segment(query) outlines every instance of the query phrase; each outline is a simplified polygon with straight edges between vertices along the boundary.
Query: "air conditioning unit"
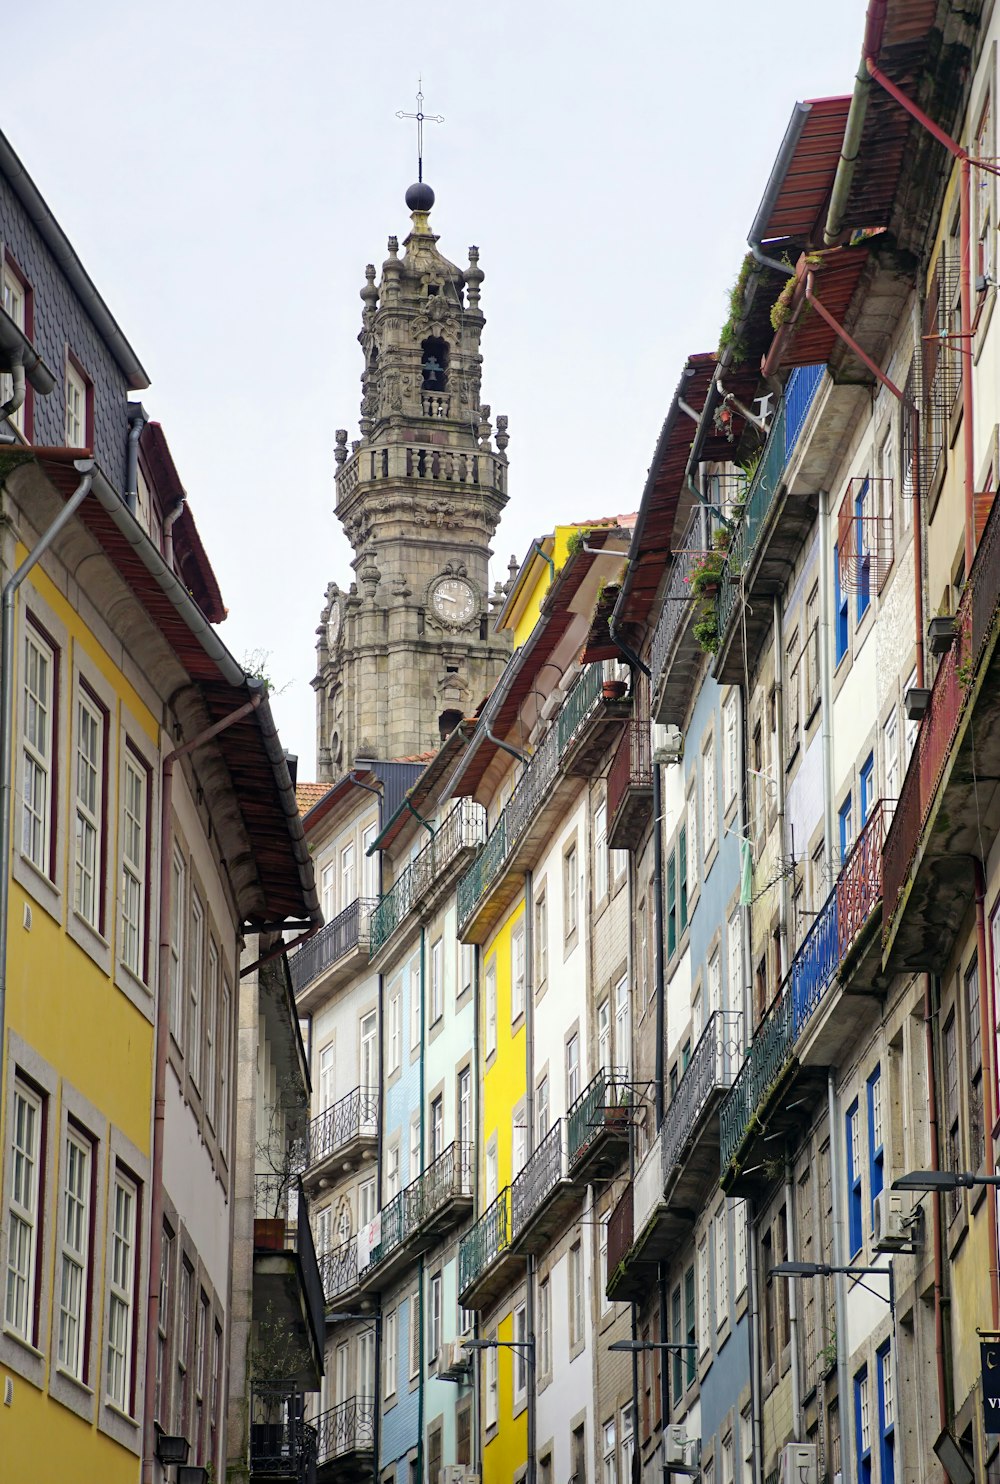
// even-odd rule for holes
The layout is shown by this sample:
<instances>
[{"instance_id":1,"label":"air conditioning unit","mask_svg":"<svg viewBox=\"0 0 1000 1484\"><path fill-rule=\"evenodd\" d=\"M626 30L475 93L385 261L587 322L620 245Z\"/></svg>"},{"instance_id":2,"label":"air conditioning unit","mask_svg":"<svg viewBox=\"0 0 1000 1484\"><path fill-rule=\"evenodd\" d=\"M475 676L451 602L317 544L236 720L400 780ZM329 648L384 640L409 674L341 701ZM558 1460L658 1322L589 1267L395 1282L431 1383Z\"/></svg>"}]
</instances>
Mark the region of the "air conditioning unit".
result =
<instances>
[{"instance_id":1,"label":"air conditioning unit","mask_svg":"<svg viewBox=\"0 0 1000 1484\"><path fill-rule=\"evenodd\" d=\"M678 763L683 759L684 734L676 727L653 722L651 726L651 754L653 764L669 764Z\"/></svg>"},{"instance_id":2,"label":"air conditioning unit","mask_svg":"<svg viewBox=\"0 0 1000 1484\"><path fill-rule=\"evenodd\" d=\"M460 1339L443 1342L438 1368L438 1378L448 1380L465 1380L471 1372L470 1354Z\"/></svg>"},{"instance_id":3,"label":"air conditioning unit","mask_svg":"<svg viewBox=\"0 0 1000 1484\"><path fill-rule=\"evenodd\" d=\"M876 1195L873 1210L873 1238L875 1251L882 1253L899 1252L907 1246L910 1240L908 1225L910 1214L910 1203L906 1192L884 1189Z\"/></svg>"},{"instance_id":4,"label":"air conditioning unit","mask_svg":"<svg viewBox=\"0 0 1000 1484\"><path fill-rule=\"evenodd\" d=\"M816 1444L788 1443L782 1450L779 1462L779 1484L817 1484L818 1474L818 1457Z\"/></svg>"},{"instance_id":5,"label":"air conditioning unit","mask_svg":"<svg viewBox=\"0 0 1000 1484\"><path fill-rule=\"evenodd\" d=\"M480 1484L480 1476L478 1472L463 1465L449 1464L442 1467L439 1471L437 1484Z\"/></svg>"},{"instance_id":6,"label":"air conditioning unit","mask_svg":"<svg viewBox=\"0 0 1000 1484\"><path fill-rule=\"evenodd\" d=\"M701 1437L689 1437L684 1424L668 1425L665 1441L664 1462L676 1472L694 1475L699 1472L701 1452Z\"/></svg>"}]
</instances>

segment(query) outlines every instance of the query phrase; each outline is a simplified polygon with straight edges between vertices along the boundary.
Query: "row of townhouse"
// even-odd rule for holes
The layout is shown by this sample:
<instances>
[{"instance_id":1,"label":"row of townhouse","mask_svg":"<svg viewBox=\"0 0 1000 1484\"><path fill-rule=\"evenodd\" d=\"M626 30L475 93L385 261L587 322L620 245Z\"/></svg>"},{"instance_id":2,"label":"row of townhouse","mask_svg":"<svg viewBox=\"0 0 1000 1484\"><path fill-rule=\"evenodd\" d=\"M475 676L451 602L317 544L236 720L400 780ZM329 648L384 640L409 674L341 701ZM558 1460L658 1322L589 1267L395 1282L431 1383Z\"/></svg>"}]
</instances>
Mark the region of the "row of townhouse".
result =
<instances>
[{"instance_id":1,"label":"row of townhouse","mask_svg":"<svg viewBox=\"0 0 1000 1484\"><path fill-rule=\"evenodd\" d=\"M291 1144L307 1120L308 1070L284 958L253 964L287 924L318 925L321 914L286 757L277 738L264 685L235 662L215 632L226 612L162 430L129 395L149 385L143 369L21 163L0 136L0 587L3 591L0 733L0 1448L3 1476L202 1481L249 1469L252 1444L268 1445L244 1403L246 1367L287 1394L320 1385L322 1306L307 1224L289 1207L298 1188L287 1171L273 1209L255 1208L256 1146L242 1137L254 1108L274 1109L275 1144ZM281 1401L265 1422L302 1431L302 1409ZM273 1318L287 1337L280 1354L260 1342Z\"/></svg>"}]
</instances>

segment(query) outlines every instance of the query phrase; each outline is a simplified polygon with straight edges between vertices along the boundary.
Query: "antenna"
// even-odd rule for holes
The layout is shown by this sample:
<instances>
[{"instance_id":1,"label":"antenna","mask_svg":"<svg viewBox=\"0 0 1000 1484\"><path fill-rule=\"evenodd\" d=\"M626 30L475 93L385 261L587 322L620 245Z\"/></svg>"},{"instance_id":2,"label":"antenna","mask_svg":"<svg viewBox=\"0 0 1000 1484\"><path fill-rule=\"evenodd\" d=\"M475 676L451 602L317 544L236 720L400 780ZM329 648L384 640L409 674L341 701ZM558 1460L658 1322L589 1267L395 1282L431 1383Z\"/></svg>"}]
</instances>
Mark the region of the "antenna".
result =
<instances>
[{"instance_id":1,"label":"antenna","mask_svg":"<svg viewBox=\"0 0 1000 1484\"><path fill-rule=\"evenodd\" d=\"M443 116L424 114L423 109L424 96L422 92L422 75L418 80L418 91L416 97L417 108L416 112L396 111L396 118L401 119L416 120L417 126L418 178L418 183L422 183L423 131L424 122L444 122Z\"/></svg>"}]
</instances>

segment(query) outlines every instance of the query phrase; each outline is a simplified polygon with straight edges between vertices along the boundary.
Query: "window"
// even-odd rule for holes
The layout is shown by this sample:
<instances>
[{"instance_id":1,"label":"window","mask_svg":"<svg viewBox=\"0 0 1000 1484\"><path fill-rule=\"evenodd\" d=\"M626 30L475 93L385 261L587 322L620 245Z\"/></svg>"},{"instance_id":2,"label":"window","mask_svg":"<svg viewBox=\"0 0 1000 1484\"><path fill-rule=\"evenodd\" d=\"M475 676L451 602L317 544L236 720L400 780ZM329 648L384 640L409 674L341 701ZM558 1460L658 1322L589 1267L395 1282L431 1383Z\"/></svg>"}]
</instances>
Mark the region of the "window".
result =
<instances>
[{"instance_id":1,"label":"window","mask_svg":"<svg viewBox=\"0 0 1000 1484\"><path fill-rule=\"evenodd\" d=\"M194 1276L191 1265L186 1258L181 1261L179 1288L179 1329L177 1353L178 1391L180 1398L179 1421L182 1431L187 1432L190 1399L191 1343L191 1319Z\"/></svg>"},{"instance_id":2,"label":"window","mask_svg":"<svg viewBox=\"0 0 1000 1484\"><path fill-rule=\"evenodd\" d=\"M918 720L912 720L907 715L904 726L905 763L908 765L915 744L919 726ZM906 693L916 687L916 669L909 676L904 689L904 698Z\"/></svg>"},{"instance_id":3,"label":"window","mask_svg":"<svg viewBox=\"0 0 1000 1484\"><path fill-rule=\"evenodd\" d=\"M82 1134L70 1127L65 1138L62 1180L62 1206L60 1227L58 1356L60 1367L76 1378L84 1380L85 1359L87 1288L90 1240L92 1145Z\"/></svg>"},{"instance_id":4,"label":"window","mask_svg":"<svg viewBox=\"0 0 1000 1484\"><path fill-rule=\"evenodd\" d=\"M992 228L993 200L995 190L994 179L989 169L973 170L975 201L976 258L975 278L986 280L986 289L995 276L994 249ZM983 107L976 133L973 153L975 158L990 161L995 153L992 137L992 120L991 99L987 97Z\"/></svg>"},{"instance_id":5,"label":"window","mask_svg":"<svg viewBox=\"0 0 1000 1484\"><path fill-rule=\"evenodd\" d=\"M421 1172L421 1131L419 1114L412 1119L410 1127L409 1162L409 1179L411 1183Z\"/></svg>"},{"instance_id":6,"label":"window","mask_svg":"<svg viewBox=\"0 0 1000 1484\"><path fill-rule=\"evenodd\" d=\"M854 507L855 530L854 537L857 563L856 588L856 620L859 624L870 606L871 589L872 546L878 543L871 540L871 487L869 479L864 478L860 492L855 496Z\"/></svg>"},{"instance_id":7,"label":"window","mask_svg":"<svg viewBox=\"0 0 1000 1484\"><path fill-rule=\"evenodd\" d=\"M471 944L459 944L459 997L470 991L473 983L475 963L475 946Z\"/></svg>"},{"instance_id":8,"label":"window","mask_svg":"<svg viewBox=\"0 0 1000 1484\"><path fill-rule=\"evenodd\" d=\"M728 1317L729 1301L728 1252L726 1213L724 1205L718 1211L713 1225L715 1256L715 1310L716 1326L720 1328Z\"/></svg>"},{"instance_id":9,"label":"window","mask_svg":"<svg viewBox=\"0 0 1000 1484\"><path fill-rule=\"evenodd\" d=\"M199 892L192 886L189 979L189 1018L187 1052L190 1075L195 1086L201 1088L202 1019L205 936L205 911Z\"/></svg>"},{"instance_id":10,"label":"window","mask_svg":"<svg viewBox=\"0 0 1000 1484\"><path fill-rule=\"evenodd\" d=\"M706 857L710 854L716 843L717 832L716 783L714 749L714 739L710 739L704 751L702 762L703 804L702 814L704 837L704 852Z\"/></svg>"},{"instance_id":11,"label":"window","mask_svg":"<svg viewBox=\"0 0 1000 1484\"><path fill-rule=\"evenodd\" d=\"M612 1066L610 1001L606 998L599 1004L597 1012L598 1040L598 1062L601 1069L610 1071ZM996 921L1000 924L1000 913ZM1000 936L1000 927L997 934Z\"/></svg>"},{"instance_id":12,"label":"window","mask_svg":"<svg viewBox=\"0 0 1000 1484\"><path fill-rule=\"evenodd\" d=\"M420 1368L420 1338L421 1334L419 1293L415 1291L409 1301L409 1379L413 1381L419 1378Z\"/></svg>"},{"instance_id":13,"label":"window","mask_svg":"<svg viewBox=\"0 0 1000 1484\"><path fill-rule=\"evenodd\" d=\"M444 1123L443 1096L438 1096L431 1102L431 1160L437 1159L443 1151L444 1143Z\"/></svg>"},{"instance_id":14,"label":"window","mask_svg":"<svg viewBox=\"0 0 1000 1484\"><path fill-rule=\"evenodd\" d=\"M570 1247L568 1271L569 1291L569 1311L570 1345L575 1346L583 1343L585 1333L583 1260L581 1244L577 1242Z\"/></svg>"},{"instance_id":15,"label":"window","mask_svg":"<svg viewBox=\"0 0 1000 1484\"><path fill-rule=\"evenodd\" d=\"M496 962L494 957L488 962L485 977L485 1044L487 1057L496 1053L497 1047L497 985Z\"/></svg>"},{"instance_id":16,"label":"window","mask_svg":"<svg viewBox=\"0 0 1000 1484\"><path fill-rule=\"evenodd\" d=\"M30 627L25 634L23 695L22 790L22 853L41 871L50 874L52 835L51 805L53 789L53 728L55 696L56 659L54 650Z\"/></svg>"},{"instance_id":17,"label":"window","mask_svg":"<svg viewBox=\"0 0 1000 1484\"><path fill-rule=\"evenodd\" d=\"M860 1122L858 1102L856 1098L846 1114L847 1189L849 1206L849 1251L852 1258L860 1251L862 1244L862 1208L861 1175Z\"/></svg>"},{"instance_id":18,"label":"window","mask_svg":"<svg viewBox=\"0 0 1000 1484\"><path fill-rule=\"evenodd\" d=\"M361 1018L359 1030L360 1064L360 1084L364 1089L375 1090L378 1084L377 1057L377 1013L373 1011Z\"/></svg>"},{"instance_id":19,"label":"window","mask_svg":"<svg viewBox=\"0 0 1000 1484\"><path fill-rule=\"evenodd\" d=\"M676 863L675 855L671 851L667 863L666 890L666 948L668 959L676 952L678 934L677 929L677 896Z\"/></svg>"},{"instance_id":20,"label":"window","mask_svg":"<svg viewBox=\"0 0 1000 1484\"><path fill-rule=\"evenodd\" d=\"M515 1347L512 1354L514 1383L513 1387L515 1411L525 1404L527 1392L527 1334L526 1309L523 1303L515 1308L513 1315L513 1339Z\"/></svg>"},{"instance_id":21,"label":"window","mask_svg":"<svg viewBox=\"0 0 1000 1484\"><path fill-rule=\"evenodd\" d=\"M3 309L26 336L30 336L31 331L29 317L30 291L10 262L4 261L0 275L0 287ZM0 377L0 403L6 402L13 394L13 377L5 372ZM25 433L25 404L10 415L9 421L21 432Z\"/></svg>"},{"instance_id":22,"label":"window","mask_svg":"<svg viewBox=\"0 0 1000 1484\"><path fill-rule=\"evenodd\" d=\"M747 1227L744 1201L740 1199L732 1202L735 1243L735 1267L734 1271L735 1291L737 1296L743 1293L747 1286Z\"/></svg>"},{"instance_id":23,"label":"window","mask_svg":"<svg viewBox=\"0 0 1000 1484\"><path fill-rule=\"evenodd\" d=\"M511 942L511 1022L518 1020L525 1012L526 978L525 931L523 915L512 931Z\"/></svg>"},{"instance_id":24,"label":"window","mask_svg":"<svg viewBox=\"0 0 1000 1484\"><path fill-rule=\"evenodd\" d=\"M204 1403L206 1390L206 1342L209 1315L207 1294L200 1289L195 1318L194 1385L196 1404L196 1410L193 1428L193 1443L195 1455L199 1457L201 1450L200 1440L203 1434Z\"/></svg>"},{"instance_id":25,"label":"window","mask_svg":"<svg viewBox=\"0 0 1000 1484\"><path fill-rule=\"evenodd\" d=\"M220 1141L224 1157L228 1157L226 1151L229 1126L230 1059L231 1051L230 1027L232 991L224 977L223 982L220 1031L219 1114Z\"/></svg>"},{"instance_id":26,"label":"window","mask_svg":"<svg viewBox=\"0 0 1000 1484\"><path fill-rule=\"evenodd\" d=\"M374 1334L372 1330L361 1331L358 1340L358 1395L363 1401L373 1397L375 1390Z\"/></svg>"},{"instance_id":27,"label":"window","mask_svg":"<svg viewBox=\"0 0 1000 1484\"><path fill-rule=\"evenodd\" d=\"M384 1384L383 1397L387 1400L395 1395L397 1384L398 1354L398 1318L396 1310L386 1316L384 1328Z\"/></svg>"},{"instance_id":28,"label":"window","mask_svg":"<svg viewBox=\"0 0 1000 1484\"><path fill-rule=\"evenodd\" d=\"M721 1484L733 1484L734 1478L734 1451L732 1434L731 1433L722 1440Z\"/></svg>"},{"instance_id":29,"label":"window","mask_svg":"<svg viewBox=\"0 0 1000 1484\"><path fill-rule=\"evenodd\" d=\"M724 809L728 810L736 795L739 774L738 753L738 692L732 691L726 700L723 710L723 801Z\"/></svg>"},{"instance_id":30,"label":"window","mask_svg":"<svg viewBox=\"0 0 1000 1484\"><path fill-rule=\"evenodd\" d=\"M547 1276L539 1283L539 1307L538 1362L540 1375L544 1376L550 1373L552 1364L551 1345L551 1292L550 1281Z\"/></svg>"},{"instance_id":31,"label":"window","mask_svg":"<svg viewBox=\"0 0 1000 1484\"><path fill-rule=\"evenodd\" d=\"M688 915L688 839L686 826L682 826L679 835L677 858L678 864L678 906L679 930L682 934L687 927Z\"/></svg>"},{"instance_id":32,"label":"window","mask_svg":"<svg viewBox=\"0 0 1000 1484\"><path fill-rule=\"evenodd\" d=\"M487 1429L496 1427L498 1422L498 1358L497 1351L491 1348L486 1350L485 1358L486 1381L485 1386L486 1396L485 1411Z\"/></svg>"},{"instance_id":33,"label":"window","mask_svg":"<svg viewBox=\"0 0 1000 1484\"><path fill-rule=\"evenodd\" d=\"M959 1123L959 1081L956 1015L952 1012L945 1025L943 1033L944 1097L947 1147L945 1154L945 1167L953 1171L963 1170ZM955 1191L949 1201L950 1217L954 1218L961 1206L961 1191Z\"/></svg>"},{"instance_id":34,"label":"window","mask_svg":"<svg viewBox=\"0 0 1000 1484\"><path fill-rule=\"evenodd\" d=\"M617 1449L616 1426L614 1418L604 1423L602 1429L602 1484L617 1484Z\"/></svg>"},{"instance_id":35,"label":"window","mask_svg":"<svg viewBox=\"0 0 1000 1484\"><path fill-rule=\"evenodd\" d=\"M598 1285L600 1304L600 1311L603 1316L611 1309L611 1302L607 1295L606 1288L606 1280L608 1269L608 1244L610 1215L610 1211L600 1218L599 1229L599 1235L600 1241L599 1250Z\"/></svg>"},{"instance_id":36,"label":"window","mask_svg":"<svg viewBox=\"0 0 1000 1484\"><path fill-rule=\"evenodd\" d=\"M353 903L356 898L355 873L355 847L352 841L340 850L340 882L341 886L340 897L341 910L345 909Z\"/></svg>"},{"instance_id":37,"label":"window","mask_svg":"<svg viewBox=\"0 0 1000 1484\"><path fill-rule=\"evenodd\" d=\"M615 1055L616 1065L627 1072L631 1066L631 1026L628 977L624 975L617 983L615 991Z\"/></svg>"},{"instance_id":38,"label":"window","mask_svg":"<svg viewBox=\"0 0 1000 1484\"><path fill-rule=\"evenodd\" d=\"M113 1184L110 1231L111 1251L111 1273L107 1328L107 1387L109 1400L122 1411L129 1411L131 1404L133 1351L136 1210L138 1198L137 1186L118 1169Z\"/></svg>"},{"instance_id":39,"label":"window","mask_svg":"<svg viewBox=\"0 0 1000 1484\"><path fill-rule=\"evenodd\" d=\"M439 937L431 946L431 1013L430 1018L431 1024L435 1024L443 1016L444 1000L443 969L444 948L443 939Z\"/></svg>"},{"instance_id":40,"label":"window","mask_svg":"<svg viewBox=\"0 0 1000 1484\"><path fill-rule=\"evenodd\" d=\"M623 1407L621 1413L621 1437L620 1476L621 1484L631 1484L632 1477L634 1446L634 1432L633 1411L631 1403Z\"/></svg>"},{"instance_id":41,"label":"window","mask_svg":"<svg viewBox=\"0 0 1000 1484\"><path fill-rule=\"evenodd\" d=\"M549 1130L549 1084L547 1076L543 1076L538 1082L536 1090L536 1145L541 1144Z\"/></svg>"},{"instance_id":42,"label":"window","mask_svg":"<svg viewBox=\"0 0 1000 1484\"><path fill-rule=\"evenodd\" d=\"M420 969L418 965L411 965L408 988L410 1013L410 1051L417 1051L420 1047L421 1041L423 1012Z\"/></svg>"},{"instance_id":43,"label":"window","mask_svg":"<svg viewBox=\"0 0 1000 1484\"><path fill-rule=\"evenodd\" d=\"M534 906L534 959L536 987L545 983L547 978L547 900L544 888L537 895Z\"/></svg>"},{"instance_id":44,"label":"window","mask_svg":"<svg viewBox=\"0 0 1000 1484\"><path fill-rule=\"evenodd\" d=\"M857 1457L857 1484L871 1484L872 1473L871 1458L871 1424L868 1375L866 1367L855 1375L854 1381Z\"/></svg>"},{"instance_id":45,"label":"window","mask_svg":"<svg viewBox=\"0 0 1000 1484\"><path fill-rule=\"evenodd\" d=\"M365 1181L360 1185L358 1194L359 1210L359 1230L370 1225L376 1213L376 1180L372 1178Z\"/></svg>"},{"instance_id":46,"label":"window","mask_svg":"<svg viewBox=\"0 0 1000 1484\"><path fill-rule=\"evenodd\" d=\"M494 1134L487 1146L485 1164L486 1194L486 1201L488 1205L496 1200L498 1192L498 1156L496 1140L496 1135Z\"/></svg>"},{"instance_id":47,"label":"window","mask_svg":"<svg viewBox=\"0 0 1000 1484\"><path fill-rule=\"evenodd\" d=\"M743 982L740 914L737 908L729 918L727 938L729 959L727 1003L730 1010L741 1011L743 1006Z\"/></svg>"},{"instance_id":48,"label":"window","mask_svg":"<svg viewBox=\"0 0 1000 1484\"><path fill-rule=\"evenodd\" d=\"M208 947L205 1022L204 1059L204 1090L206 1115L214 1127L216 1112L217 1077L216 1060L216 1040L219 999L220 962L218 949L214 941L210 939Z\"/></svg>"},{"instance_id":49,"label":"window","mask_svg":"<svg viewBox=\"0 0 1000 1484\"><path fill-rule=\"evenodd\" d=\"M598 905L607 894L609 882L607 838L607 815L606 806L603 802L595 809L594 820L594 862L593 871L594 903Z\"/></svg>"},{"instance_id":50,"label":"window","mask_svg":"<svg viewBox=\"0 0 1000 1484\"><path fill-rule=\"evenodd\" d=\"M175 850L172 866L171 899L170 968L170 1031L176 1043L181 1044L183 1023L183 988L182 981L184 956L185 920L187 906L186 885L186 864L179 850Z\"/></svg>"},{"instance_id":51,"label":"window","mask_svg":"<svg viewBox=\"0 0 1000 1484\"><path fill-rule=\"evenodd\" d=\"M884 1180L884 1151L882 1082L880 1065L876 1065L867 1082L867 1100L869 1155L869 1193L873 1224L876 1197L883 1188Z\"/></svg>"},{"instance_id":52,"label":"window","mask_svg":"<svg viewBox=\"0 0 1000 1484\"><path fill-rule=\"evenodd\" d=\"M693 1384L696 1373L697 1333L695 1311L695 1269L693 1263L685 1272L685 1332L684 1341L689 1347L687 1351L686 1384L689 1386Z\"/></svg>"},{"instance_id":53,"label":"window","mask_svg":"<svg viewBox=\"0 0 1000 1484\"><path fill-rule=\"evenodd\" d=\"M14 1084L11 1132L11 1190L8 1221L5 1322L15 1334L29 1343L35 1343L35 1301L41 1229L39 1204L43 1105L39 1094L17 1079Z\"/></svg>"},{"instance_id":54,"label":"window","mask_svg":"<svg viewBox=\"0 0 1000 1484\"><path fill-rule=\"evenodd\" d=\"M800 679L801 675L799 645L799 631L796 623L786 650L787 693L785 703L786 756L789 760L793 757L800 740Z\"/></svg>"},{"instance_id":55,"label":"window","mask_svg":"<svg viewBox=\"0 0 1000 1484\"><path fill-rule=\"evenodd\" d=\"M883 751L885 778L885 797L893 801L898 798L900 781L899 772L900 766L897 710L894 706L883 727Z\"/></svg>"},{"instance_id":56,"label":"window","mask_svg":"<svg viewBox=\"0 0 1000 1484\"><path fill-rule=\"evenodd\" d=\"M398 987L390 997L389 1004L389 1069L390 1073L397 1071L401 1064L401 991Z\"/></svg>"},{"instance_id":57,"label":"window","mask_svg":"<svg viewBox=\"0 0 1000 1484\"><path fill-rule=\"evenodd\" d=\"M838 548L835 544L833 551L835 614L835 661L838 665L847 652L849 639L849 622L847 593L841 588L839 555Z\"/></svg>"},{"instance_id":58,"label":"window","mask_svg":"<svg viewBox=\"0 0 1000 1484\"><path fill-rule=\"evenodd\" d=\"M807 723L814 714L820 702L821 688L819 621L819 592L817 583L808 596L806 607L806 673L805 682L806 688L805 707ZM834 563L836 571L836 557Z\"/></svg>"},{"instance_id":59,"label":"window","mask_svg":"<svg viewBox=\"0 0 1000 1484\"><path fill-rule=\"evenodd\" d=\"M707 1018L712 1016L721 1009L721 955L717 949L709 960L707 972L708 999L707 1008Z\"/></svg>"},{"instance_id":60,"label":"window","mask_svg":"<svg viewBox=\"0 0 1000 1484\"><path fill-rule=\"evenodd\" d=\"M687 799L687 819L685 835L686 845L686 882L688 899L694 894L700 881L699 870L698 833L697 812L697 792L693 788Z\"/></svg>"},{"instance_id":61,"label":"window","mask_svg":"<svg viewBox=\"0 0 1000 1484\"><path fill-rule=\"evenodd\" d=\"M711 1333L710 1320L710 1288L708 1240L703 1237L698 1248L699 1314L698 1319L701 1353L705 1354L709 1350Z\"/></svg>"},{"instance_id":62,"label":"window","mask_svg":"<svg viewBox=\"0 0 1000 1484\"><path fill-rule=\"evenodd\" d=\"M330 924L336 915L335 870L334 864L327 864L322 868L321 881L322 909L325 922Z\"/></svg>"},{"instance_id":63,"label":"window","mask_svg":"<svg viewBox=\"0 0 1000 1484\"><path fill-rule=\"evenodd\" d=\"M575 1102L580 1093L580 1070L579 1035L575 1033L570 1036L566 1044L566 1103L568 1108Z\"/></svg>"},{"instance_id":64,"label":"window","mask_svg":"<svg viewBox=\"0 0 1000 1484\"><path fill-rule=\"evenodd\" d=\"M969 1112L969 1168L976 1172L983 1165L985 1157L985 1145L983 1091L983 1075L978 962L974 959L965 976L966 1039L967 1045L967 1073L970 1083Z\"/></svg>"},{"instance_id":65,"label":"window","mask_svg":"<svg viewBox=\"0 0 1000 1484\"><path fill-rule=\"evenodd\" d=\"M400 1176L400 1150L398 1142L387 1150L386 1171L386 1202L391 1201L398 1193L401 1187Z\"/></svg>"},{"instance_id":66,"label":"window","mask_svg":"<svg viewBox=\"0 0 1000 1484\"><path fill-rule=\"evenodd\" d=\"M66 364L64 390L65 394L65 413L64 430L66 447L84 449L90 445L89 429L90 417L90 385L79 366L69 359Z\"/></svg>"},{"instance_id":67,"label":"window","mask_svg":"<svg viewBox=\"0 0 1000 1484\"><path fill-rule=\"evenodd\" d=\"M121 920L122 934L121 959L126 968L138 978L144 977L145 967L144 937L147 870L146 836L149 781L146 768L126 745L123 775L122 833L122 899ZM183 939L182 914L185 908L185 888L186 872L183 859L177 854L173 867L172 891L170 989L171 1030L179 1042L181 1034L180 964Z\"/></svg>"},{"instance_id":68,"label":"window","mask_svg":"<svg viewBox=\"0 0 1000 1484\"><path fill-rule=\"evenodd\" d=\"M77 701L75 868L74 893L74 909L94 928L101 927L103 875L102 822L105 764L105 714L82 686Z\"/></svg>"},{"instance_id":69,"label":"window","mask_svg":"<svg viewBox=\"0 0 1000 1484\"><path fill-rule=\"evenodd\" d=\"M578 925L578 869L576 844L572 844L565 854L563 861L564 891L564 936L568 939L576 933Z\"/></svg>"},{"instance_id":70,"label":"window","mask_svg":"<svg viewBox=\"0 0 1000 1484\"><path fill-rule=\"evenodd\" d=\"M861 768L859 779L860 824L863 829L870 815L874 802L874 788L875 784L874 767L874 754L870 752Z\"/></svg>"},{"instance_id":71,"label":"window","mask_svg":"<svg viewBox=\"0 0 1000 1484\"><path fill-rule=\"evenodd\" d=\"M167 1433L171 1427L171 1415L169 1401L170 1338L173 1331L173 1318L171 1307L174 1233L168 1224L164 1223L161 1241L159 1299L157 1315L157 1350L155 1384L154 1418Z\"/></svg>"},{"instance_id":72,"label":"window","mask_svg":"<svg viewBox=\"0 0 1000 1484\"><path fill-rule=\"evenodd\" d=\"M457 1139L460 1147L472 1146L472 1132L471 1069L467 1067L459 1071L456 1103L457 1111Z\"/></svg>"},{"instance_id":73,"label":"window","mask_svg":"<svg viewBox=\"0 0 1000 1484\"><path fill-rule=\"evenodd\" d=\"M366 827L362 835L362 859L363 887L365 898L372 901L378 897L378 853L370 853L378 834L378 828L375 823Z\"/></svg>"},{"instance_id":74,"label":"window","mask_svg":"<svg viewBox=\"0 0 1000 1484\"><path fill-rule=\"evenodd\" d=\"M672 1291L670 1317L671 1327L670 1331L672 1343L680 1347L684 1342L684 1334L682 1326L682 1290L679 1284ZM670 1360L672 1368L672 1390L674 1409L679 1407L683 1392L683 1351L678 1348L672 1352Z\"/></svg>"},{"instance_id":75,"label":"window","mask_svg":"<svg viewBox=\"0 0 1000 1484\"><path fill-rule=\"evenodd\" d=\"M853 842L853 822L852 799L849 793L838 811L840 852L841 864L845 861L851 849Z\"/></svg>"},{"instance_id":76,"label":"window","mask_svg":"<svg viewBox=\"0 0 1000 1484\"><path fill-rule=\"evenodd\" d=\"M878 1390L880 1457L880 1484L894 1484L895 1477L894 1464L894 1385L891 1343L887 1342L876 1354Z\"/></svg>"}]
</instances>

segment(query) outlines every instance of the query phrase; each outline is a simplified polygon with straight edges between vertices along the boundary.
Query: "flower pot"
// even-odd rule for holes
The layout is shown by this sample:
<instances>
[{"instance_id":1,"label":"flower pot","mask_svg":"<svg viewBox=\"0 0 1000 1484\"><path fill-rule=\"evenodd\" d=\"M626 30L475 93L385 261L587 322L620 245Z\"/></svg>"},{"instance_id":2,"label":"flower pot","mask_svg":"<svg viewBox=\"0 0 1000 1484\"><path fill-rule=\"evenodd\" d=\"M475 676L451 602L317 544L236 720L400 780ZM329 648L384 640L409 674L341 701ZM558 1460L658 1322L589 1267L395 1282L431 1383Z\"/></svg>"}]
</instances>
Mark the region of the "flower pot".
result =
<instances>
[{"instance_id":1,"label":"flower pot","mask_svg":"<svg viewBox=\"0 0 1000 1484\"><path fill-rule=\"evenodd\" d=\"M930 620L928 626L929 647L934 655L941 655L947 652L952 646L957 636L957 626L954 616L937 616Z\"/></svg>"},{"instance_id":2,"label":"flower pot","mask_svg":"<svg viewBox=\"0 0 1000 1484\"><path fill-rule=\"evenodd\" d=\"M623 699L627 691L627 682L620 680L612 680L603 682L602 690L603 698L610 701L615 701Z\"/></svg>"}]
</instances>

